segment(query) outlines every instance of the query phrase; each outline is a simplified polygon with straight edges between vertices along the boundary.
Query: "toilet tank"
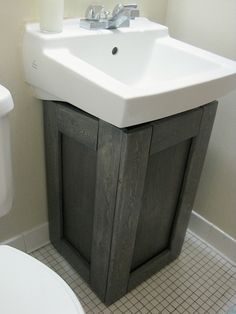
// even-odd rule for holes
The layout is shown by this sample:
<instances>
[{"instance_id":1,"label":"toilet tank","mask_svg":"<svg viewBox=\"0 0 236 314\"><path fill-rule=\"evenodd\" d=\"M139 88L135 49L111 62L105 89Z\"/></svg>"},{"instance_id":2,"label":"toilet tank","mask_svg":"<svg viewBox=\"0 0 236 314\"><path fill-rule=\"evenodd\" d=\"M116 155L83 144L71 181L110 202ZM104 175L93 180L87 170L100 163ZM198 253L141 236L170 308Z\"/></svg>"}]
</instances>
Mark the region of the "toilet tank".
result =
<instances>
[{"instance_id":1,"label":"toilet tank","mask_svg":"<svg viewBox=\"0 0 236 314\"><path fill-rule=\"evenodd\" d=\"M13 198L13 186L11 156L10 134L9 115L10 112L14 107L12 98L10 93L7 89L0 85L0 217L1 217L9 212L12 206Z\"/></svg>"}]
</instances>

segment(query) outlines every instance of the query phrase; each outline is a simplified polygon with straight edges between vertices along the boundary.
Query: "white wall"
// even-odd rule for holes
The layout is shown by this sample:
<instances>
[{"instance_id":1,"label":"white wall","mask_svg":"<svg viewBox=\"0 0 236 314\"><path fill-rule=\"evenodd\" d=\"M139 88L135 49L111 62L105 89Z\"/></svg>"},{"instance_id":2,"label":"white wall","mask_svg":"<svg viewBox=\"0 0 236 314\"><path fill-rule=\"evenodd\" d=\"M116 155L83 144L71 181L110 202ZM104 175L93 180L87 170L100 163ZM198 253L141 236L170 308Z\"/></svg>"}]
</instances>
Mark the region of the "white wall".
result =
<instances>
[{"instance_id":1,"label":"white wall","mask_svg":"<svg viewBox=\"0 0 236 314\"><path fill-rule=\"evenodd\" d=\"M15 185L15 197L13 209L10 214L0 219L0 241L10 238L47 220L46 209L44 159L43 150L42 121L41 107L40 102L36 100L32 97L30 89L25 84L23 78L21 58L21 42L24 20L35 19L35 9L30 0L26 1L8 1L0 0L0 84L5 85L12 93L15 103L15 108L11 115L12 138L13 161Z\"/></svg>"},{"instance_id":2,"label":"white wall","mask_svg":"<svg viewBox=\"0 0 236 314\"><path fill-rule=\"evenodd\" d=\"M0 219L0 241L8 239L43 223L47 220L46 190L44 156L43 129L42 111L41 102L33 98L30 88L24 82L21 57L21 46L24 22L29 21L34 21L38 20L38 8L36 0L0 0L0 84L4 85L10 90L13 95L15 103L15 108L11 116L12 134L13 160L15 187L15 199L13 208L10 214ZM142 14L152 19L162 22L165 20L166 6L167 2L164 0L140 0L136 2L140 5ZM87 6L97 1L83 0L65 0L65 16L82 16ZM118 1L101 1L105 4L109 4L109 8L113 7Z\"/></svg>"},{"instance_id":3,"label":"white wall","mask_svg":"<svg viewBox=\"0 0 236 314\"><path fill-rule=\"evenodd\" d=\"M219 106L203 172L194 208L198 213L236 239L236 91L219 100ZM174 37L229 58L236 60L236 0L169 0L167 12L167 23L170 29L170 34Z\"/></svg>"}]
</instances>

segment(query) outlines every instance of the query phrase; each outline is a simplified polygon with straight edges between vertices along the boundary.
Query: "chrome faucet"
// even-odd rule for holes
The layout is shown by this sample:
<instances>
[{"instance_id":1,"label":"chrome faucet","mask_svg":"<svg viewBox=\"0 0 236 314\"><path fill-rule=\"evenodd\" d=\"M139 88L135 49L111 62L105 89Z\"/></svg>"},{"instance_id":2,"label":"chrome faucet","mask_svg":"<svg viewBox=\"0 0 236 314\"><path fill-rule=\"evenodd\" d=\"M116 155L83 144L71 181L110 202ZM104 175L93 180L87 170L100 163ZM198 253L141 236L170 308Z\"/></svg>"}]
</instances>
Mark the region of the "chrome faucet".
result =
<instances>
[{"instance_id":1,"label":"chrome faucet","mask_svg":"<svg viewBox=\"0 0 236 314\"><path fill-rule=\"evenodd\" d=\"M87 29L114 29L122 27L130 27L130 20L135 18L139 16L139 10L137 4L127 4L129 5L117 4L111 13L105 10L104 6L100 5L90 5L87 9L85 14L85 18L80 20L80 27Z\"/></svg>"}]
</instances>

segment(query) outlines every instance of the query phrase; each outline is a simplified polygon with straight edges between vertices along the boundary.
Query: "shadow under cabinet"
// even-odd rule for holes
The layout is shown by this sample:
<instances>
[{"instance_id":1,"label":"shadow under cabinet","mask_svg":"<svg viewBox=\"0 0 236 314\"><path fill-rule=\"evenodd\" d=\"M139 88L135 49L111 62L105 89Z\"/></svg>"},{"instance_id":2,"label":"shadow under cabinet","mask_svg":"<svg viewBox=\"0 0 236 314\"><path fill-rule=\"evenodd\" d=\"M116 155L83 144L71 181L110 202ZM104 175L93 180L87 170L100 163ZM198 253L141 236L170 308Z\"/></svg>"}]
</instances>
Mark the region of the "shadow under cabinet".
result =
<instances>
[{"instance_id":1,"label":"shadow under cabinet","mask_svg":"<svg viewBox=\"0 0 236 314\"><path fill-rule=\"evenodd\" d=\"M50 238L55 247L81 275L104 303L110 304L117 300L140 283L175 259L180 254L189 220L217 108L217 102L213 102L199 108L166 118L140 125L121 129L87 114L68 104L61 102L44 101L45 136Z\"/></svg>"}]
</instances>

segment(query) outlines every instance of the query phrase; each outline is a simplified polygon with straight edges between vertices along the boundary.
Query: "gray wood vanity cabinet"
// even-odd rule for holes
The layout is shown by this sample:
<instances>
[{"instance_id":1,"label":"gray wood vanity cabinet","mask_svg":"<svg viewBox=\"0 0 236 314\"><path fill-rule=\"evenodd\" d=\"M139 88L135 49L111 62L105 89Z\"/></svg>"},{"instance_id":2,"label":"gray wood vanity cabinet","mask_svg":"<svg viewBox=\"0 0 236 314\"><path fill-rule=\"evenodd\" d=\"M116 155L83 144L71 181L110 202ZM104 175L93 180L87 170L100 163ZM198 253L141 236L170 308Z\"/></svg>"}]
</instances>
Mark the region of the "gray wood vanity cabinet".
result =
<instances>
[{"instance_id":1,"label":"gray wood vanity cabinet","mask_svg":"<svg viewBox=\"0 0 236 314\"><path fill-rule=\"evenodd\" d=\"M47 179L50 234L51 241L56 248L90 285L101 300L107 304L111 304L151 275L175 259L181 251L201 172L216 112L217 102L213 102L199 108L163 119L132 127L121 129L87 114L68 104L45 101L44 106Z\"/></svg>"}]
</instances>

